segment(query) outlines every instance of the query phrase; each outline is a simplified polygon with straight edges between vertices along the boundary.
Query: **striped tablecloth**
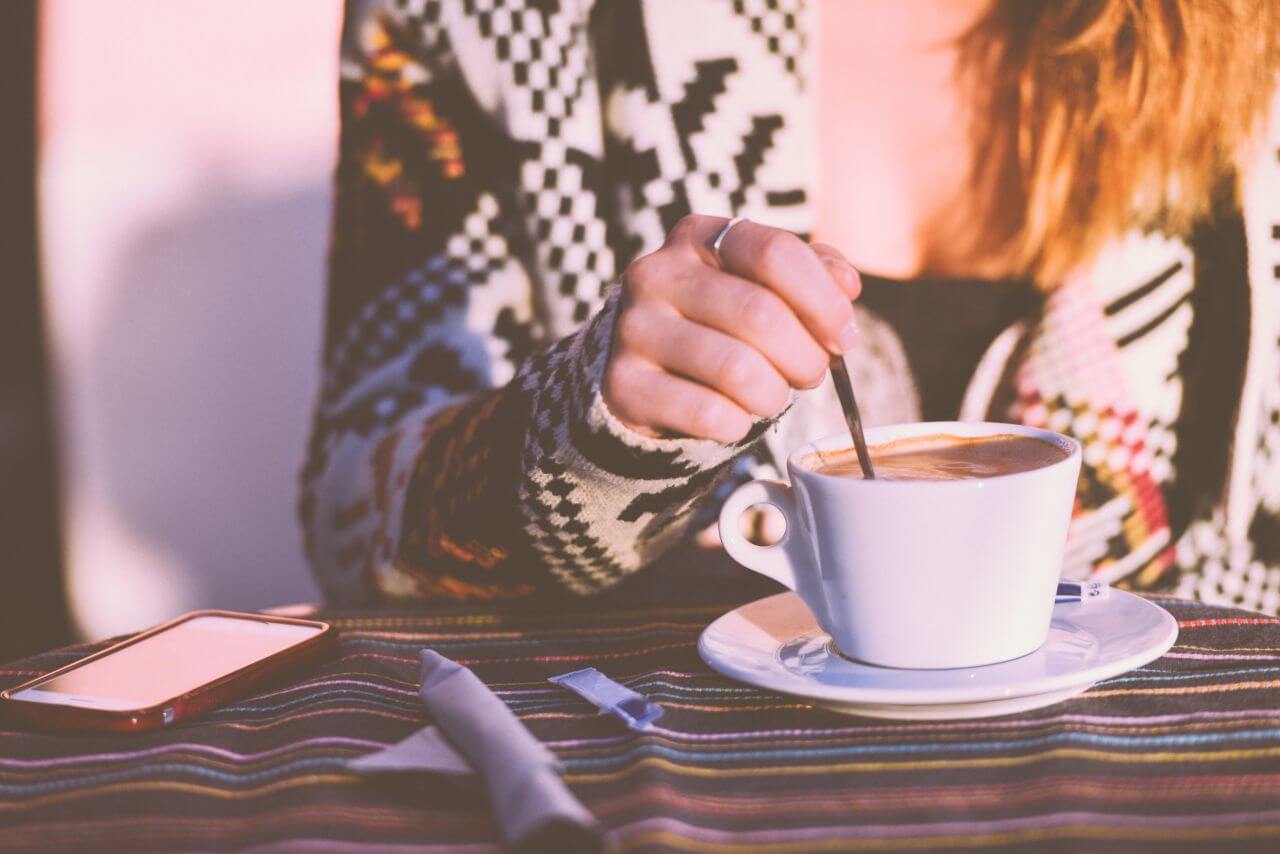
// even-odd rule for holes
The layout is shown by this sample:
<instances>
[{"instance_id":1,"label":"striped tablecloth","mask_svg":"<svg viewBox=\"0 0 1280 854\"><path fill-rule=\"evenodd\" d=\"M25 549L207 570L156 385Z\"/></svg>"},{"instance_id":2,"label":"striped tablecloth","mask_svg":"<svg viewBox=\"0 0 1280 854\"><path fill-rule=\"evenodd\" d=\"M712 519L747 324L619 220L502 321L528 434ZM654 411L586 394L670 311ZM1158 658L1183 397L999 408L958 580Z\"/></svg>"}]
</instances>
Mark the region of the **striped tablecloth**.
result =
<instances>
[{"instance_id":1,"label":"striped tablecloth","mask_svg":"<svg viewBox=\"0 0 1280 854\"><path fill-rule=\"evenodd\" d=\"M0 731L0 846L17 850L200 850L255 847L326 850L491 850L497 839L483 796L441 779L370 781L345 772L346 760L397 740L427 722L415 693L419 647L428 646L472 667L563 760L571 788L607 827L620 850L847 850L1014 846L1037 850L1280 849L1280 621L1235 610L1158 598L1181 622L1180 641L1166 657L1141 670L1099 684L1082 697L1029 714L970 722L892 723L846 717L722 678L700 661L694 645L703 626L730 606L770 591L735 580L711 591L711 602L680 594L681 605L647 604L644 598L568 608L328 615L343 631L340 657L199 721L154 734L106 738ZM545 678L592 665L666 705L667 713L650 733L632 733ZM55 667L97 648L88 645L41 655L0 669L5 686Z\"/></svg>"}]
</instances>

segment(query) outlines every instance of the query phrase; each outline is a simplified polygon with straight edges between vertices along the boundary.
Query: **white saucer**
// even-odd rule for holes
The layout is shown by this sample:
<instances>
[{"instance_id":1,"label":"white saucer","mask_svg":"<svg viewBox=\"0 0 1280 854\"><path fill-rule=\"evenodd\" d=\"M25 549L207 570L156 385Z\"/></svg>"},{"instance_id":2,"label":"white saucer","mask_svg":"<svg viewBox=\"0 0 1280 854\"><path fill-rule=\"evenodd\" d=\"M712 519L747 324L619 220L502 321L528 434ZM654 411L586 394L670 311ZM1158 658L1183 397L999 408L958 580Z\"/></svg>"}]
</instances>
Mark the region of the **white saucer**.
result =
<instances>
[{"instance_id":1,"label":"white saucer","mask_svg":"<svg viewBox=\"0 0 1280 854\"><path fill-rule=\"evenodd\" d=\"M924 720L975 718L1025 711L1053 704L1080 693L1099 680L1115 676L1141 666L1163 655L1177 639L1177 623L1167 611L1137 596L1113 588L1108 599L1056 605L1048 640L1037 651L1012 661L976 668L917 670L878 667L847 659L834 650L830 637L818 627L810 611L794 593L781 593L737 608L712 622L700 636L699 652L708 665L725 675L766 689L797 695L839 712L891 719Z\"/></svg>"}]
</instances>

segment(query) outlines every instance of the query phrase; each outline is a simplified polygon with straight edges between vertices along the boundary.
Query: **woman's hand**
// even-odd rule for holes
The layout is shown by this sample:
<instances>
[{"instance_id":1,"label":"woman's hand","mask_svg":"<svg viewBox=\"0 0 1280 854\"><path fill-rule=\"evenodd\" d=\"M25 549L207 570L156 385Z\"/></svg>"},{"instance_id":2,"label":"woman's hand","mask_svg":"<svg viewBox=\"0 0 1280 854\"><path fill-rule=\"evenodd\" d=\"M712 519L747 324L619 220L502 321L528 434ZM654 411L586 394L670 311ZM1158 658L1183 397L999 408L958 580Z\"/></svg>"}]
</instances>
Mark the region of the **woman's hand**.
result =
<instances>
[{"instance_id":1,"label":"woman's hand","mask_svg":"<svg viewBox=\"0 0 1280 854\"><path fill-rule=\"evenodd\" d=\"M624 273L622 303L603 385L604 402L629 427L645 435L675 434L732 443L745 437L755 417L774 417L786 406L792 389L810 389L822 382L831 355L848 351L856 340L851 302L861 292L858 274L836 249L820 244L809 245L789 232L746 221L734 226L720 246L721 266L709 246L726 222L725 218L690 215L673 228L662 248L633 262Z\"/></svg>"}]
</instances>

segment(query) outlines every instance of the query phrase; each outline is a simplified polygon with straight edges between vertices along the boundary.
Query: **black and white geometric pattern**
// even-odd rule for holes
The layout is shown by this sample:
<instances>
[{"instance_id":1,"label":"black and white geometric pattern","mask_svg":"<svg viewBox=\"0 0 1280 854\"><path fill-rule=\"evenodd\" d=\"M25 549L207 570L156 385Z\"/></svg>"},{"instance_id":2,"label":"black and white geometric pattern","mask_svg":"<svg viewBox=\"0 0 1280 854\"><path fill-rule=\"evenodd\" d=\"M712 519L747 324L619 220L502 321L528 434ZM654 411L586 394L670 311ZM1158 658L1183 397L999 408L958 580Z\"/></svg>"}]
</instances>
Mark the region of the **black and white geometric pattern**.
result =
<instances>
[{"instance_id":1,"label":"black and white geometric pattern","mask_svg":"<svg viewBox=\"0 0 1280 854\"><path fill-rule=\"evenodd\" d=\"M734 12L748 20L751 31L763 41L768 52L781 60L783 70L798 77L803 86L803 64L806 45L806 29L802 27L801 16L806 12L804 0L732 0Z\"/></svg>"},{"instance_id":2,"label":"black and white geometric pattern","mask_svg":"<svg viewBox=\"0 0 1280 854\"><path fill-rule=\"evenodd\" d=\"M506 96L501 106L501 122L519 150L519 207L533 240L534 265L544 279L540 284L558 295L548 307L547 327L552 335L565 335L582 324L598 309L615 268L598 197L600 148L598 96L591 70L587 9L579 4L539 2L535 0L464 0L461 7L478 37L469 43L473 64L482 60L502 77Z\"/></svg>"},{"instance_id":3,"label":"black and white geometric pattern","mask_svg":"<svg viewBox=\"0 0 1280 854\"><path fill-rule=\"evenodd\" d=\"M1192 310L1189 302L1194 282L1192 273L1193 261L1185 244L1152 236L1143 241L1157 246L1143 246L1143 253L1161 259L1155 268L1140 273L1140 284L1126 288L1118 295L1112 290L1102 290L1101 295L1107 302L1103 309L1108 333L1123 354L1119 364L1124 374L1127 396L1145 422L1145 466L1157 483L1166 484L1173 475L1173 460L1177 447L1177 434L1174 428L1180 414L1183 386L1177 362L1187 345L1187 335L1192 319ZM1153 374L1163 376L1164 383L1152 383L1149 379ZM1097 425L1101 433L1120 426Z\"/></svg>"},{"instance_id":4,"label":"black and white geometric pattern","mask_svg":"<svg viewBox=\"0 0 1280 854\"><path fill-rule=\"evenodd\" d=\"M688 19L660 0L625 0L613 8L615 27L601 36L622 41L641 25L651 36L645 47L643 64L628 66L624 73L611 73L602 83L606 139L613 172L619 176L618 199L623 261L658 247L671 227L687 212L749 216L804 234L813 229L807 204L813 138L811 124L797 115L797 104L804 104L804 89L798 75L787 73L784 53L803 43L805 20L800 3L709 3L696 5L699 31L714 35L699 38L691 34Z\"/></svg>"},{"instance_id":5,"label":"black and white geometric pattern","mask_svg":"<svg viewBox=\"0 0 1280 854\"><path fill-rule=\"evenodd\" d=\"M1249 363L1232 452L1231 469L1224 502L1205 511L1178 543L1177 560L1180 571L1177 593L1217 603L1234 604L1273 613L1280 613L1280 206L1280 93L1273 103L1267 142L1250 170L1242 197L1249 252L1250 308Z\"/></svg>"},{"instance_id":6,"label":"black and white geometric pattern","mask_svg":"<svg viewBox=\"0 0 1280 854\"><path fill-rule=\"evenodd\" d=\"M506 300L497 282L522 276L498 222L498 202L488 193L478 197L476 208L462 219L460 230L447 239L445 249L366 302L340 339L330 345L326 370L334 377L329 390L336 400L348 392L358 381L410 352L444 336L455 337L451 329L494 329L500 312L508 310L524 324L531 321L529 300ZM487 340L483 362L474 366L497 383L508 381L525 353L507 354Z\"/></svg>"}]
</instances>

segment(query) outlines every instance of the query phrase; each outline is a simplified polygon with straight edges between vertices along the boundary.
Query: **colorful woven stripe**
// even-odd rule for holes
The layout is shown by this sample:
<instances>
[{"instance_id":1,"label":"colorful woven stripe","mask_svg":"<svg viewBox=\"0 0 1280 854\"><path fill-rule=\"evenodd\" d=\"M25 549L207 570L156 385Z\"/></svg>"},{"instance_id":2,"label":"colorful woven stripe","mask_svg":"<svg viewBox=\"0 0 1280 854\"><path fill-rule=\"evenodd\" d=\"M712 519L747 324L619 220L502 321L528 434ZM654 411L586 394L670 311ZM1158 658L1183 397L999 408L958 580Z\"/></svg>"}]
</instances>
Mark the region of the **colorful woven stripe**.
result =
<instances>
[{"instance_id":1,"label":"colorful woven stripe","mask_svg":"<svg viewBox=\"0 0 1280 854\"><path fill-rule=\"evenodd\" d=\"M1181 620L1183 642L1152 665L1100 684L1079 698L1034 713L969 722L893 723L842 716L720 677L699 661L694 644L707 622L740 600L611 610L600 605L451 612L331 615L344 634L339 657L287 683L276 684L199 722L138 736L100 738L0 730L0 847L15 850L178 850L280 846L359 851L408 844L419 850L490 850L497 840L483 797L444 779L366 781L344 770L346 760L401 738L428 721L415 692L417 650L426 645L471 666L563 761L570 786L609 829L619 850L841 850L1008 846L1125 850L1188 846L1272 849L1280 845L1280 621L1201 604L1157 599ZM663 703L667 713L651 730L636 733L545 678L587 664ZM72 656L61 650L0 670L5 686L63 664ZM721 585L751 598L766 590Z\"/></svg>"}]
</instances>

